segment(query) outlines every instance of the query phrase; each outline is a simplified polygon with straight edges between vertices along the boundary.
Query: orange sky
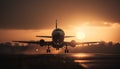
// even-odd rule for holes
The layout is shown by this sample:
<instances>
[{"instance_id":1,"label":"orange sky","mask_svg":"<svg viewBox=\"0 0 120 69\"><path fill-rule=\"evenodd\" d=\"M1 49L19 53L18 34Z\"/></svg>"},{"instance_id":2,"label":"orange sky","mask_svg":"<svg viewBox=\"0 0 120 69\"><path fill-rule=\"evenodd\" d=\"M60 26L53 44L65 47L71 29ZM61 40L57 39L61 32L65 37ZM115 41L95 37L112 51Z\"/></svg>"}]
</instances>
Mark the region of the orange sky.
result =
<instances>
[{"instance_id":1,"label":"orange sky","mask_svg":"<svg viewBox=\"0 0 120 69\"><path fill-rule=\"evenodd\" d=\"M116 23L110 23L112 24L105 22L103 22L103 26L99 26L95 25L94 27L94 22L92 26L91 24L93 23L87 22L82 23L84 24L78 25L74 25L68 24L69 27L67 28L64 27L66 26L62 26L60 25L61 23L58 24L59 26L59 28L63 29L65 33L66 37L68 35L75 35L75 37L78 32L81 33L81 32L84 33L85 37L84 39L70 38L65 39L65 41L69 41L73 40L80 41L102 41L100 40L107 41L120 42L119 36L120 32L120 25ZM0 30L0 42L7 42L5 41L11 42L13 40L38 40L43 39L45 38L39 38L34 36L39 35L47 35L51 36L52 30L53 32L54 26L53 29L46 29L38 30L40 29L36 30ZM48 38L48 39L44 39L46 40L52 40ZM108 23L109 25L109 26L107 25Z\"/></svg>"},{"instance_id":2,"label":"orange sky","mask_svg":"<svg viewBox=\"0 0 120 69\"><path fill-rule=\"evenodd\" d=\"M17 0L13 1L7 0L9 1L2 1L2 4L0 4L2 10L0 13L1 17L0 15L0 42L6 42L6 41L10 42L13 40L40 40L41 38L34 37L37 35L51 35L55 25L55 20L58 19L58 23L59 27L63 29L65 31L66 35L75 35L82 32L84 34L85 38L83 39L69 38L64 40L68 40L70 41L74 39L74 40L79 41L101 41L99 40L107 41L120 42L120 36L119 38L120 30L120 8L119 10L120 5L120 1L116 0L73 0L35 0L31 1Z\"/></svg>"}]
</instances>

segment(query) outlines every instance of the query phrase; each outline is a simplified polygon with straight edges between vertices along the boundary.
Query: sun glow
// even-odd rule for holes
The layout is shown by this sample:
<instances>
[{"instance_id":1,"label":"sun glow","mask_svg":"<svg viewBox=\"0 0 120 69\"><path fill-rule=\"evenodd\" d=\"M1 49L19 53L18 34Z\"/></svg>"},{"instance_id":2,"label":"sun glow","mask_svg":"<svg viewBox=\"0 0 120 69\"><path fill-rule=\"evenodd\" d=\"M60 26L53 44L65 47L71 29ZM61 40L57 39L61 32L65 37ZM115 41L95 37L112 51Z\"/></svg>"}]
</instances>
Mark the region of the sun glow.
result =
<instances>
[{"instance_id":1,"label":"sun glow","mask_svg":"<svg viewBox=\"0 0 120 69\"><path fill-rule=\"evenodd\" d=\"M77 32L76 34L76 38L79 39L84 39L85 37L85 33L83 32Z\"/></svg>"}]
</instances>

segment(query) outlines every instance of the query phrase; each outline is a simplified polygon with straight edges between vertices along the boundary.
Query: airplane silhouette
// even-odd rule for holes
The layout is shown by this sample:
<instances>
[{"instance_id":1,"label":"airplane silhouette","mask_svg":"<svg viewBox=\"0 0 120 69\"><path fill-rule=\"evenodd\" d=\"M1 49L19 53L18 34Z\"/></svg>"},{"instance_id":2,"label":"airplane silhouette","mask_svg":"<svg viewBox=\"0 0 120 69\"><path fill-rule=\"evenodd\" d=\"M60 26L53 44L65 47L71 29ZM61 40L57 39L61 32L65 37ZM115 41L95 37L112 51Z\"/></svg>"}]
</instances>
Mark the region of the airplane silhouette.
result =
<instances>
[{"instance_id":1,"label":"airplane silhouette","mask_svg":"<svg viewBox=\"0 0 120 69\"><path fill-rule=\"evenodd\" d=\"M51 46L54 48L56 48L56 50L59 50L59 48L63 48L65 45L65 53L69 53L68 46L75 47L76 45L85 44L89 44L87 45L95 43L100 43L98 42L76 42L75 40L71 40L71 42L68 42L64 41L64 38L76 37L74 36L65 36L65 34L63 30L57 27L57 19L56 21L56 27L53 31L51 36L35 36L38 37L51 38L52 38L52 41L45 41L44 39L40 39L40 41L14 41L12 42L26 43L34 44L38 44L43 47L44 46L48 46L47 50L45 51L48 53L50 53L51 52L50 47Z\"/></svg>"}]
</instances>

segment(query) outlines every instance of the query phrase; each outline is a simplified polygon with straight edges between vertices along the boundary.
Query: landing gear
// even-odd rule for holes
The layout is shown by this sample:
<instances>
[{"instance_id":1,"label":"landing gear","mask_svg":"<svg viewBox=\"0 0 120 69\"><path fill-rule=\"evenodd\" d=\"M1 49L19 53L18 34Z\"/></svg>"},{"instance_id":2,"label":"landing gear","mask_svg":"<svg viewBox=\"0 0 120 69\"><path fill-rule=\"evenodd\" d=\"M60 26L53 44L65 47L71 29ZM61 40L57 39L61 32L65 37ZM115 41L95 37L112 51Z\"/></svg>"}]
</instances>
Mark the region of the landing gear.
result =
<instances>
[{"instance_id":1,"label":"landing gear","mask_svg":"<svg viewBox=\"0 0 120 69\"><path fill-rule=\"evenodd\" d=\"M65 53L69 53L69 51L66 45Z\"/></svg>"},{"instance_id":2,"label":"landing gear","mask_svg":"<svg viewBox=\"0 0 120 69\"><path fill-rule=\"evenodd\" d=\"M48 53L52 52L51 51L49 45L48 48L46 51Z\"/></svg>"},{"instance_id":3,"label":"landing gear","mask_svg":"<svg viewBox=\"0 0 120 69\"><path fill-rule=\"evenodd\" d=\"M67 49L65 49L65 53L69 53L69 50Z\"/></svg>"},{"instance_id":4,"label":"landing gear","mask_svg":"<svg viewBox=\"0 0 120 69\"><path fill-rule=\"evenodd\" d=\"M49 49L47 49L46 52L49 53L52 51Z\"/></svg>"},{"instance_id":5,"label":"landing gear","mask_svg":"<svg viewBox=\"0 0 120 69\"><path fill-rule=\"evenodd\" d=\"M56 50L59 50L59 48L56 48Z\"/></svg>"}]
</instances>

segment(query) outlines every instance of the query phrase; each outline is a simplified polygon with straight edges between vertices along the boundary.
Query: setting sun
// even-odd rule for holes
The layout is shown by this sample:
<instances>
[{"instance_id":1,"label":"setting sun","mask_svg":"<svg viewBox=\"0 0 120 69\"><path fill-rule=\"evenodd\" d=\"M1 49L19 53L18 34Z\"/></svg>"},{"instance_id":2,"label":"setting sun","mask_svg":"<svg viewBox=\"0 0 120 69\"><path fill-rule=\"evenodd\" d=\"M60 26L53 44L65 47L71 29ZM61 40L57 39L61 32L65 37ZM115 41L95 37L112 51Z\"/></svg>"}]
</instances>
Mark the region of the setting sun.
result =
<instances>
[{"instance_id":1,"label":"setting sun","mask_svg":"<svg viewBox=\"0 0 120 69\"><path fill-rule=\"evenodd\" d=\"M84 39L85 37L85 33L81 32L77 32L76 34L76 38L79 39Z\"/></svg>"}]
</instances>

